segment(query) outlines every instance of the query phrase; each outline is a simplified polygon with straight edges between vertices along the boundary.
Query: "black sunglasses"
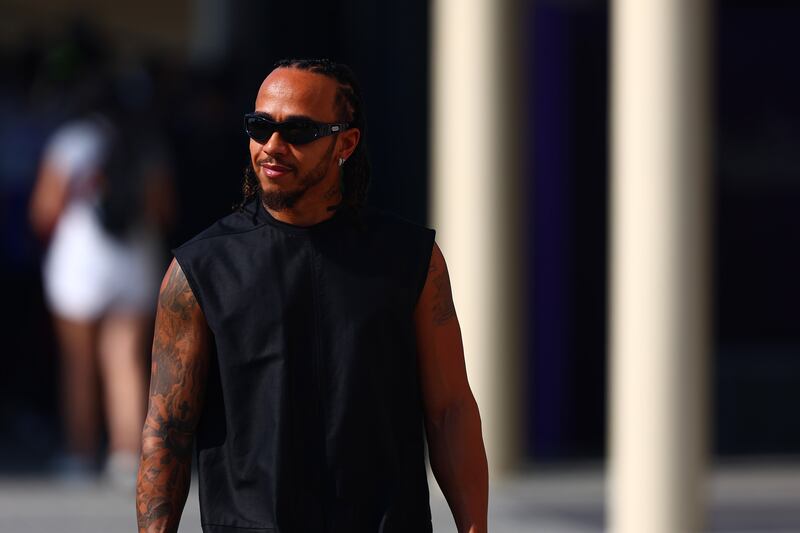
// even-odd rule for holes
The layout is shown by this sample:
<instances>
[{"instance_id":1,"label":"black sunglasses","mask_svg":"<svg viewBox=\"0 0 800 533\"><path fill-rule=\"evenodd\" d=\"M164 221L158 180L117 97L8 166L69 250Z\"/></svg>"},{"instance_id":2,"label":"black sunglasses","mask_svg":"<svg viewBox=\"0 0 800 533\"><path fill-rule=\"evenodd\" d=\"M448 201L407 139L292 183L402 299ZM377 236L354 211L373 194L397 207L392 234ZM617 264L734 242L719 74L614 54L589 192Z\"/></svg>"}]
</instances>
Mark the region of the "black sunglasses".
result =
<instances>
[{"instance_id":1,"label":"black sunglasses","mask_svg":"<svg viewBox=\"0 0 800 533\"><path fill-rule=\"evenodd\" d=\"M291 144L298 145L306 144L323 137L338 133L347 129L349 125L345 123L321 123L303 119L292 119L281 122L275 122L258 113L247 113L244 118L245 131L249 137L260 143L264 143L272 136L275 131L279 132L284 141Z\"/></svg>"}]
</instances>

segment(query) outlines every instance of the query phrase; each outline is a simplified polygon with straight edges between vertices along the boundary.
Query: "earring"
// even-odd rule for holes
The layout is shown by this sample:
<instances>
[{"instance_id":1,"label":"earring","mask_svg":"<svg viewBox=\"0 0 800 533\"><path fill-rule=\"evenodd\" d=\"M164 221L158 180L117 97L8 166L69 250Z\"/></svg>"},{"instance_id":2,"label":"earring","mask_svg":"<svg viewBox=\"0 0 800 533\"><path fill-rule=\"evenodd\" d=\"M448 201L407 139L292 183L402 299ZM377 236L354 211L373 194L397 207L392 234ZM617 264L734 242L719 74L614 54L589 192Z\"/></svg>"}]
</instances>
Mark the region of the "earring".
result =
<instances>
[{"instance_id":1,"label":"earring","mask_svg":"<svg viewBox=\"0 0 800 533\"><path fill-rule=\"evenodd\" d=\"M338 161L338 163L339 167L343 166L343 165L346 160L344 158L340 157Z\"/></svg>"}]
</instances>

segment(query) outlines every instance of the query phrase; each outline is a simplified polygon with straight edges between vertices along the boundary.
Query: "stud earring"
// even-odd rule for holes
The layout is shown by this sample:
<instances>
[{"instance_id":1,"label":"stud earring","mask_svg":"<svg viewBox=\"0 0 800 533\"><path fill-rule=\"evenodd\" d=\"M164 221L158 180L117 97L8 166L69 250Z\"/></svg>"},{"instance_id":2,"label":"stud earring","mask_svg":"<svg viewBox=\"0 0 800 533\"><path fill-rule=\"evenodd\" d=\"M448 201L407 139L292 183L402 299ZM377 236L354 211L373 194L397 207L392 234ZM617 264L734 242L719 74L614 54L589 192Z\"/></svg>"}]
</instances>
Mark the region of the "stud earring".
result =
<instances>
[{"instance_id":1,"label":"stud earring","mask_svg":"<svg viewBox=\"0 0 800 533\"><path fill-rule=\"evenodd\" d=\"M346 160L344 158L340 157L338 161L338 163L339 167L343 166L343 165Z\"/></svg>"}]
</instances>

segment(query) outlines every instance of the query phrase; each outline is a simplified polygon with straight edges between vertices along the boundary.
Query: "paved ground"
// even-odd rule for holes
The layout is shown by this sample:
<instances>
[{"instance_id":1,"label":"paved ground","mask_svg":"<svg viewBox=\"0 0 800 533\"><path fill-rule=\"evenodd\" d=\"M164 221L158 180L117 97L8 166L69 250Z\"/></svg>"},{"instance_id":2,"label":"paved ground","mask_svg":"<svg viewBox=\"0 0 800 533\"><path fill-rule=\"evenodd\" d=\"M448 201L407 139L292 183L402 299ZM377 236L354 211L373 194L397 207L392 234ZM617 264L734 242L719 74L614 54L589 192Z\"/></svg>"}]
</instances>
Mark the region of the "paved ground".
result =
<instances>
[{"instance_id":1,"label":"paved ground","mask_svg":"<svg viewBox=\"0 0 800 533\"><path fill-rule=\"evenodd\" d=\"M490 532L495 533L593 533L604 531L604 479L601 471L589 468L569 468L528 474L493 486L490 507ZM132 495L100 484L69 485L46 478L0 478L0 533L79 533L96 532L111 533L136 531ZM709 484L710 494L709 533L800 533L800 463L748 466L730 466L716 469ZM455 532L452 518L440 493L434 492L431 497L436 533ZM196 492L190 495L180 532L200 532Z\"/></svg>"}]
</instances>

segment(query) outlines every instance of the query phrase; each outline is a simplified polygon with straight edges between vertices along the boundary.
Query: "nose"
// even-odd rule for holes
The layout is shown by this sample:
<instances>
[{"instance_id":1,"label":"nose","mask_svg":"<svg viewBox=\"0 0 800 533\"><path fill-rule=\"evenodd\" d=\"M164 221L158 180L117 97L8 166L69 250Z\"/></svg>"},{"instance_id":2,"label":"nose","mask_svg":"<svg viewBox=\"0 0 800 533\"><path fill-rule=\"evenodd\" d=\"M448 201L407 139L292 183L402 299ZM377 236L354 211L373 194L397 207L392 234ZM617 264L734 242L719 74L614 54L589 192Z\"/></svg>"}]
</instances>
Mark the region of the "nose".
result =
<instances>
[{"instance_id":1,"label":"nose","mask_svg":"<svg viewBox=\"0 0 800 533\"><path fill-rule=\"evenodd\" d=\"M278 131L275 131L265 142L262 147L262 152L269 154L282 154L286 153L287 149L287 143L283 140Z\"/></svg>"}]
</instances>

